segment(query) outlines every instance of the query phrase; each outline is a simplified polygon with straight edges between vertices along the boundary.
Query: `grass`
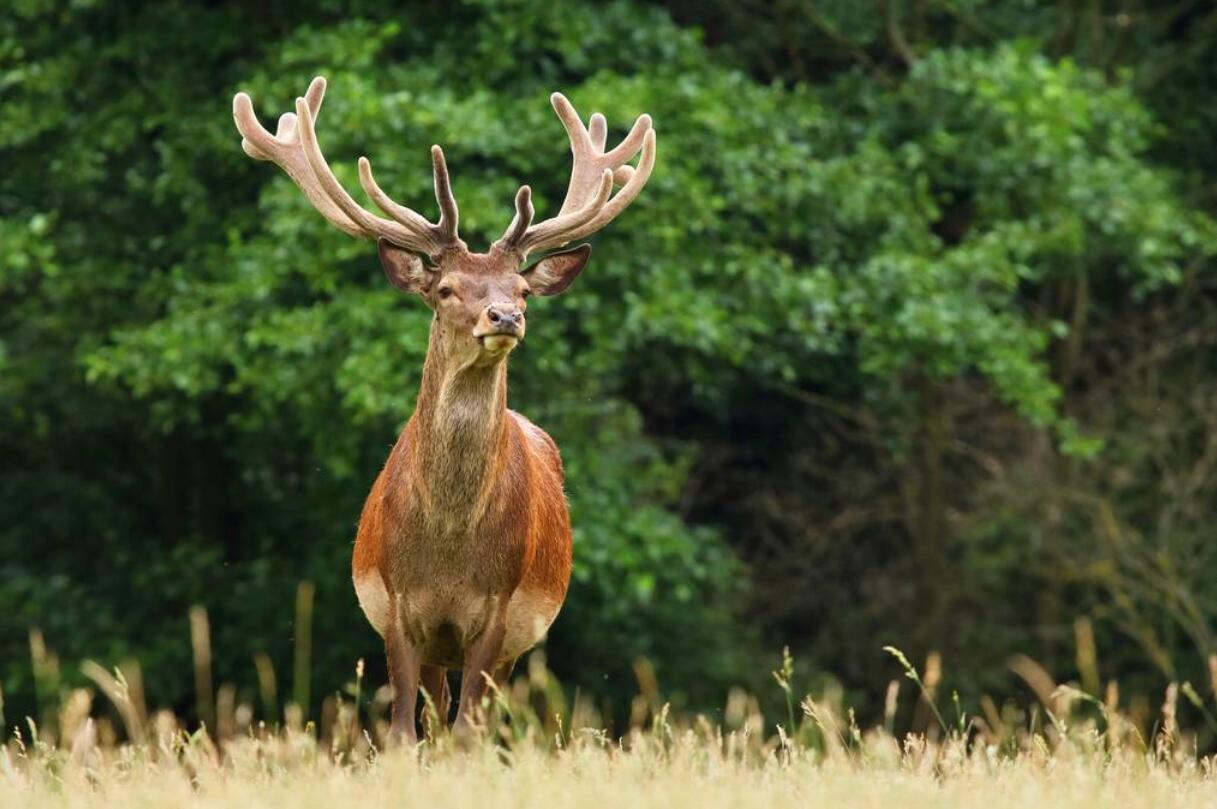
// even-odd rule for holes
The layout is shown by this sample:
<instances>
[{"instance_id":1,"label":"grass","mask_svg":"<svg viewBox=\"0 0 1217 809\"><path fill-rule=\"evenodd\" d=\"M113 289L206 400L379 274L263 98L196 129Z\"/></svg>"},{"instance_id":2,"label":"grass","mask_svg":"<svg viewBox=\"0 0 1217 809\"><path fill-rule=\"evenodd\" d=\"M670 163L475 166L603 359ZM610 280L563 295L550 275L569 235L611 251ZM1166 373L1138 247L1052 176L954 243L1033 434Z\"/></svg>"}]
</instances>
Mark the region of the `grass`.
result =
<instances>
[{"instance_id":1,"label":"grass","mask_svg":"<svg viewBox=\"0 0 1217 809\"><path fill-rule=\"evenodd\" d=\"M191 615L199 712L215 724L188 729L166 710L149 714L144 705L139 667L130 665L111 671L88 661L82 668L97 688L66 689L40 721L26 720L0 749L0 807L251 807L422 806L567 807L614 806L712 809L716 807L979 807L1217 807L1217 759L1197 754L1197 740L1177 726L1180 696L1205 720L1201 733L1215 723L1205 696L1190 684L1171 685L1152 720L1121 708L1115 684L1108 684L1102 700L1083 685L1058 685L1026 657L1011 662L1039 697L1031 706L983 704L982 716L968 716L953 695L946 716L937 704L942 660L932 654L921 672L898 649L887 649L916 687L915 734L893 735L901 681L889 684L882 723L862 730L836 688L813 696L796 692L793 661L786 651L773 675L785 698L780 716L765 718L753 696L731 692L719 723L699 715L674 716L659 694L653 673L644 661L637 665L640 688L626 733L616 738L602 729L594 706L582 699L570 705L538 655L504 690L494 689L486 706L492 717L472 749L457 749L446 733L431 734L417 750L384 750L388 688L366 692L361 663L346 691L329 697L316 724L291 704L277 716L274 677L267 660L258 665L264 716L276 716L273 726L259 720L252 704L238 703L230 686L211 691L209 632L202 612ZM31 636L32 661L47 689L58 679L57 663L39 636Z\"/></svg>"},{"instance_id":2,"label":"grass","mask_svg":"<svg viewBox=\"0 0 1217 809\"><path fill-rule=\"evenodd\" d=\"M464 754L430 751L418 758L404 753L373 756L351 764L334 759L308 738L290 734L266 740L247 739L230 747L222 757L189 744L113 751L88 764L71 764L39 753L27 758L9 756L0 785L0 805L7 807L106 806L136 807L381 806L545 806L768 807L987 807L1203 807L1217 805L1217 786L1207 766L1163 764L1134 755L1109 756L1077 751L1030 751L1011 758L997 758L953 744L927 745L912 740L901 747L891 739L870 738L859 755L825 757L804 749L754 758L727 740L706 739L690 729L661 744L641 738L619 747L587 736L557 751L530 744L510 749L488 746Z\"/></svg>"}]
</instances>

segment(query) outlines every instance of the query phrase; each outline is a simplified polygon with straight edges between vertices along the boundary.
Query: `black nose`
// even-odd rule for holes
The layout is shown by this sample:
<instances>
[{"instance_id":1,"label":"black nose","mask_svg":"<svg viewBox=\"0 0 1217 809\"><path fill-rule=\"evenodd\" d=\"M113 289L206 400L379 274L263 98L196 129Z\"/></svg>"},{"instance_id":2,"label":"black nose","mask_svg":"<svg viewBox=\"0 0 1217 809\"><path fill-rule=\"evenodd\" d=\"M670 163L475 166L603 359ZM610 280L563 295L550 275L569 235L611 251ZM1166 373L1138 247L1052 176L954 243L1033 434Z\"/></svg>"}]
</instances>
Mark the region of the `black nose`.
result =
<instances>
[{"instance_id":1,"label":"black nose","mask_svg":"<svg viewBox=\"0 0 1217 809\"><path fill-rule=\"evenodd\" d=\"M492 326L504 328L517 328L520 324L523 318L523 314L518 308L499 306L490 306L487 311L487 318Z\"/></svg>"}]
</instances>

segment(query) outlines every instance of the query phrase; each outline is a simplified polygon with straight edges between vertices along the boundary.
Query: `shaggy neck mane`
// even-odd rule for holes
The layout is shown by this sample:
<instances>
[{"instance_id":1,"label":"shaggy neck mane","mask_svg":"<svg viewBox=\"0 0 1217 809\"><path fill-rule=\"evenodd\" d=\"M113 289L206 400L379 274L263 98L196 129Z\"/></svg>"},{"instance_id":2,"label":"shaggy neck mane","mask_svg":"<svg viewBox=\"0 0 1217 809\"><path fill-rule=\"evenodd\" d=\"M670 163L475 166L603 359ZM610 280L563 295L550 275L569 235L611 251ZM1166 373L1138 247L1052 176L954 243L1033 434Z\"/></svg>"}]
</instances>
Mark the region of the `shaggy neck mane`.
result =
<instances>
[{"instance_id":1,"label":"shaggy neck mane","mask_svg":"<svg viewBox=\"0 0 1217 809\"><path fill-rule=\"evenodd\" d=\"M419 482L433 511L447 523L480 514L485 507L490 490L502 460L505 435L507 384L506 359L488 365L472 364L462 366L447 355L438 323L433 322L415 413L414 459Z\"/></svg>"}]
</instances>

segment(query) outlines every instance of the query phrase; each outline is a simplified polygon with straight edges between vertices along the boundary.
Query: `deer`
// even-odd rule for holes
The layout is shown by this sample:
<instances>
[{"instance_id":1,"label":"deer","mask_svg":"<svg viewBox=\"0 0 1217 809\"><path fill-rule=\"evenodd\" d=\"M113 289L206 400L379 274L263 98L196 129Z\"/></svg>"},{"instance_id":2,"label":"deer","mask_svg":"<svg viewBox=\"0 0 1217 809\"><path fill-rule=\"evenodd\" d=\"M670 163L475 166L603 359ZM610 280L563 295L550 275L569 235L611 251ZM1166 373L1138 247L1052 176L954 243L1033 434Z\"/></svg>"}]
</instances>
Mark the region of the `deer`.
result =
<instances>
[{"instance_id":1,"label":"deer","mask_svg":"<svg viewBox=\"0 0 1217 809\"><path fill-rule=\"evenodd\" d=\"M359 606L384 643L392 692L390 740L417 746L416 712L420 686L432 699L441 722L450 714L449 670L462 670L454 734L467 740L484 722L482 703L490 682L504 683L518 657L543 640L565 601L572 571L572 533L559 448L547 433L507 406L507 359L525 337L527 298L562 294L580 274L590 257L590 244L561 249L600 230L628 207L647 183L656 159L656 135L650 115L641 114L618 145L608 150L606 117L593 113L586 125L565 95L552 93L551 104L567 134L573 158L565 199L553 217L536 223L530 185L522 185L514 197L514 214L502 236L484 253L473 253L458 235L459 213L442 147L431 146L434 191L440 214L435 222L391 199L377 184L367 157L358 159L359 184L385 217L367 211L344 189L325 159L314 129L327 85L320 76L280 119L274 136L258 122L248 93L235 95L233 116L247 156L279 165L327 222L354 237L376 240L382 270L393 288L418 296L433 312L416 405L372 486L359 519L352 559L352 577Z\"/></svg>"}]
</instances>

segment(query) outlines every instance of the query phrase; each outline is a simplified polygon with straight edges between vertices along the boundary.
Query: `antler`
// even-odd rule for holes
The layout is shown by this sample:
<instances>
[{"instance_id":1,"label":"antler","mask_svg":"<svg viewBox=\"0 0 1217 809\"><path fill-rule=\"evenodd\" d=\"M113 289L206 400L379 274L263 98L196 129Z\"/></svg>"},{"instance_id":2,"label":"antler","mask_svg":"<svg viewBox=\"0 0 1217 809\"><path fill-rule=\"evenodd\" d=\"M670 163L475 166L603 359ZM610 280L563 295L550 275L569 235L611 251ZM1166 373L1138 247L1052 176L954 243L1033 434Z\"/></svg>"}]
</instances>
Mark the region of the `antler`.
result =
<instances>
[{"instance_id":1,"label":"antler","mask_svg":"<svg viewBox=\"0 0 1217 809\"><path fill-rule=\"evenodd\" d=\"M439 146L432 146L434 186L441 213L438 223L433 224L413 210L400 205L387 196L375 182L368 159L362 156L358 162L361 185L373 200L391 219L375 216L360 206L341 185L325 160L315 134L315 119L319 112L326 88L326 80L320 76L313 79L304 97L296 99L296 112L282 114L273 137L257 120L250 97L244 91L234 96L233 111L235 123L243 138L241 147L252 158L274 162L287 173L317 210L331 223L350 235L368 238L383 238L401 247L433 256L461 243L457 233L459 215L443 153Z\"/></svg>"},{"instance_id":2,"label":"antler","mask_svg":"<svg viewBox=\"0 0 1217 809\"><path fill-rule=\"evenodd\" d=\"M636 197L648 180L655 162L656 137L650 116L645 114L638 117L630 131L618 146L606 152L607 124L603 114L594 113L586 127L569 101L560 93L553 93L551 102L570 139L573 163L567 194L557 216L535 225L531 224L534 213L529 185L522 186L516 196L516 214L503 236L495 245L515 250L525 255L530 251L558 247L598 231L623 211ZM626 164L640 151L641 155L637 168ZM610 199L614 182L622 188Z\"/></svg>"}]
</instances>

